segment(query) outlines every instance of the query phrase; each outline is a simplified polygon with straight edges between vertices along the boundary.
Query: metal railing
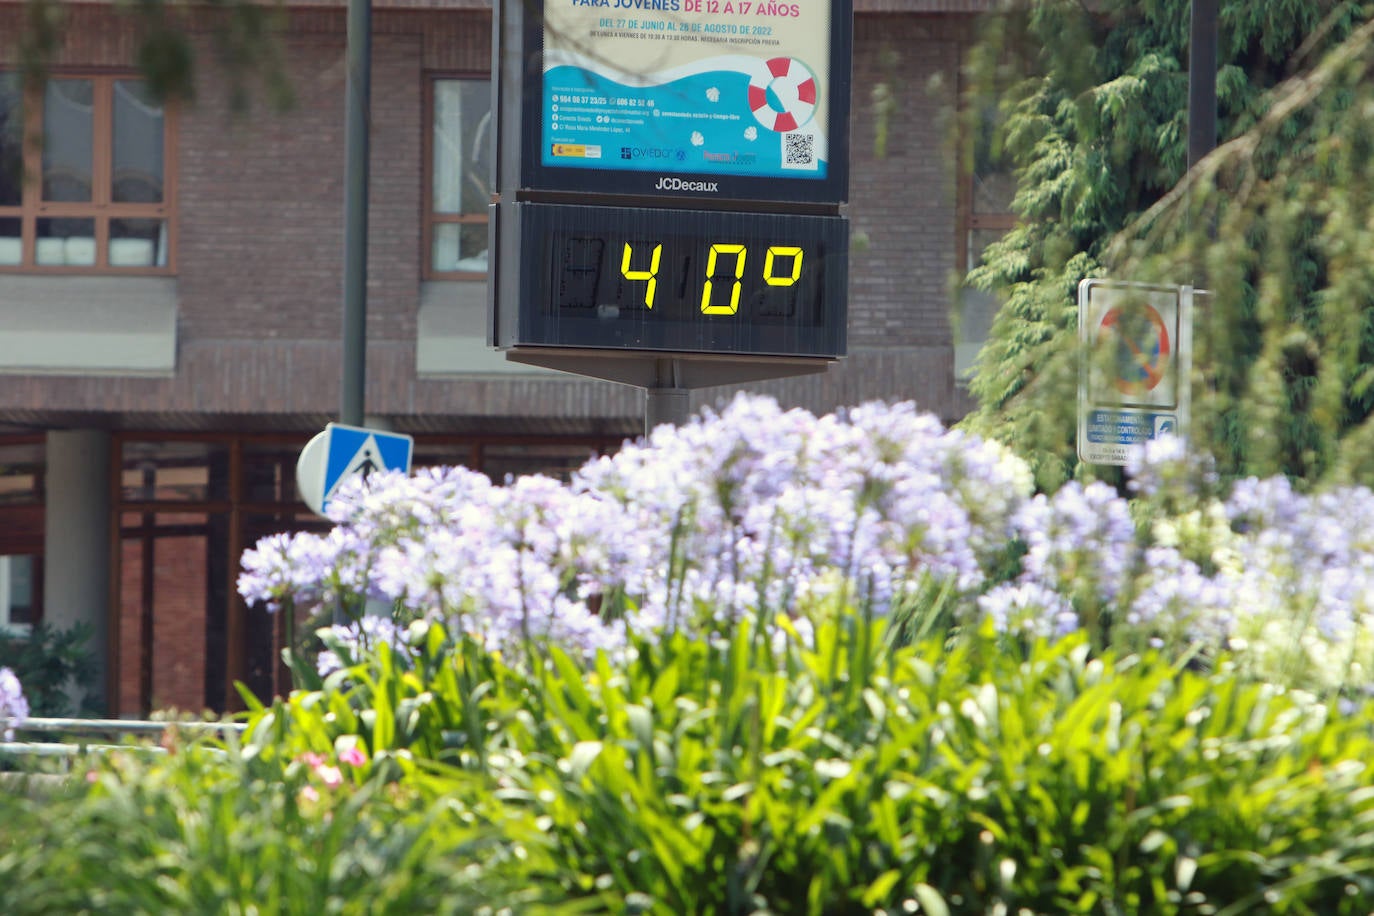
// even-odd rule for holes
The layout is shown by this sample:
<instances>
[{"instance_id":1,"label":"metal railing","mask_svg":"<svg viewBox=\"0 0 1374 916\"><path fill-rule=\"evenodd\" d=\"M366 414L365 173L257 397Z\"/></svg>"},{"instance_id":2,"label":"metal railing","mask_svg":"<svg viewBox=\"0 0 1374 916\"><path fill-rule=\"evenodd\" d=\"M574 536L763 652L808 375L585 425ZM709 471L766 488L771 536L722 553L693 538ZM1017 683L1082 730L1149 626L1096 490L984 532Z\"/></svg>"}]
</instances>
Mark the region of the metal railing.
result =
<instances>
[{"instance_id":1,"label":"metal railing","mask_svg":"<svg viewBox=\"0 0 1374 916\"><path fill-rule=\"evenodd\" d=\"M30 717L20 721L14 728L15 735L34 735L35 739L0 742L0 755L19 755L33 757L73 758L90 752L128 751L153 754L165 754L168 750L159 741L168 732L191 735L242 733L245 727L242 723L193 720L139 720ZM160 743L119 743L119 738L153 738Z\"/></svg>"}]
</instances>

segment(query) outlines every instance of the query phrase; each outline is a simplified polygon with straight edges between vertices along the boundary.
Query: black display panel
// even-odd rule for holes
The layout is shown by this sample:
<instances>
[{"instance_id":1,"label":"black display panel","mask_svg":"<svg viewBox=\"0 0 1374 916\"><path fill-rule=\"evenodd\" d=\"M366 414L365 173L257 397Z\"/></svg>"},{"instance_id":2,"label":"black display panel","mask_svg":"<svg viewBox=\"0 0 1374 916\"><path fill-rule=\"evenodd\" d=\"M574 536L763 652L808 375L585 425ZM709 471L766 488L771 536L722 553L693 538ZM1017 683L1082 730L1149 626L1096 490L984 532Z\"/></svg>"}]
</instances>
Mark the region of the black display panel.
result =
<instances>
[{"instance_id":1,"label":"black display panel","mask_svg":"<svg viewBox=\"0 0 1374 916\"><path fill-rule=\"evenodd\" d=\"M499 302L495 344L504 347L576 347L663 352L836 358L846 353L848 221L838 216L752 213L521 203L498 218L519 220L521 278L518 302Z\"/></svg>"}]
</instances>

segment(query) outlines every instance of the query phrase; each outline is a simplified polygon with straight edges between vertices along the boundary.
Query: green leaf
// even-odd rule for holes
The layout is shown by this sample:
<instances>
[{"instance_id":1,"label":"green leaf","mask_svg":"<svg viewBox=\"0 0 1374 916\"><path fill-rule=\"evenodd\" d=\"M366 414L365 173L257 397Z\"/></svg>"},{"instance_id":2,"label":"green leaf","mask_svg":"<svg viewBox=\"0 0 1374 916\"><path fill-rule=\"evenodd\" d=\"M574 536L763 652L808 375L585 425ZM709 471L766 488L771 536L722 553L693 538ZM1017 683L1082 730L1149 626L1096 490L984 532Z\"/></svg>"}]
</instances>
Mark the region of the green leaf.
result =
<instances>
[{"instance_id":1,"label":"green leaf","mask_svg":"<svg viewBox=\"0 0 1374 916\"><path fill-rule=\"evenodd\" d=\"M944 899L936 889L925 883L917 883L913 889L913 895L920 905L922 911L931 916L949 916L950 911Z\"/></svg>"},{"instance_id":2,"label":"green leaf","mask_svg":"<svg viewBox=\"0 0 1374 916\"><path fill-rule=\"evenodd\" d=\"M876 907L881 905L883 901L887 900L893 889L903 876L900 871L894 869L883 873L867 887L861 899L864 907Z\"/></svg>"},{"instance_id":3,"label":"green leaf","mask_svg":"<svg viewBox=\"0 0 1374 916\"><path fill-rule=\"evenodd\" d=\"M575 744L567 758L569 773L574 779L581 779L602 752L603 744L599 741L581 741Z\"/></svg>"}]
</instances>

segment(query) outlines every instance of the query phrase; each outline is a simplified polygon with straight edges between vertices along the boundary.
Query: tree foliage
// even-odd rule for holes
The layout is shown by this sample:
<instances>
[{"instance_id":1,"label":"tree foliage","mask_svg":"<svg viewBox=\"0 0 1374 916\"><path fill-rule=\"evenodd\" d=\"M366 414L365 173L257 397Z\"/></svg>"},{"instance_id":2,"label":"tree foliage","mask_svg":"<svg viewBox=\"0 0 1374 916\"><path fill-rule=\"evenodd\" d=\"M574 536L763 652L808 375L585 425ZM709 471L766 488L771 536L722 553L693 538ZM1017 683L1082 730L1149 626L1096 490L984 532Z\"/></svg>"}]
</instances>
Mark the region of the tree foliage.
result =
<instances>
[{"instance_id":1,"label":"tree foliage","mask_svg":"<svg viewBox=\"0 0 1374 916\"><path fill-rule=\"evenodd\" d=\"M136 63L156 98L189 100L196 96L197 72L204 69L200 55L207 49L223 77L223 86L235 111L247 110L254 95L261 95L273 108L287 108L293 99L282 38L287 17L283 0L199 0L195 5L177 0L119 0L115 9L133 25ZM58 0L25 0L22 26L12 38L15 59L25 79L41 83L60 56L69 34L69 4Z\"/></svg>"},{"instance_id":2,"label":"tree foliage","mask_svg":"<svg viewBox=\"0 0 1374 916\"><path fill-rule=\"evenodd\" d=\"M1017 170L1019 226L988 250L969 282L1005 297L971 386L979 404L967 425L1014 445L1033 462L1042 485L1053 486L1074 473L1074 410L1078 371L1076 286L1084 276L1192 285L1215 292L1196 315L1193 390L1195 448L1213 452L1223 473L1350 478L1368 473L1374 393L1374 274L1363 256L1374 228L1371 189L1374 39L1365 5L1335 0L1223 0L1220 7L1217 89L1220 147L1186 177L1189 0L1081 4L1064 0L1028 0L991 20L973 59L972 93L999 98L1004 152Z\"/></svg>"}]
</instances>

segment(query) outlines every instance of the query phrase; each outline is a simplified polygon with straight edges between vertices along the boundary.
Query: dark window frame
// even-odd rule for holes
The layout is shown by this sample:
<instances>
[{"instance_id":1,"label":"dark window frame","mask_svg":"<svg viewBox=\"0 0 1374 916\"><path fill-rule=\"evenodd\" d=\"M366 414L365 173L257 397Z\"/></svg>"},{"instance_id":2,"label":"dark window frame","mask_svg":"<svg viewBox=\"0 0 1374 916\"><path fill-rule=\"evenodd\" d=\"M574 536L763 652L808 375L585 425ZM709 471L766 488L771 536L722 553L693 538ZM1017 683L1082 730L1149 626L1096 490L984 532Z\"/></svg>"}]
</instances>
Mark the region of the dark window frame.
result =
<instances>
[{"instance_id":1,"label":"dark window frame","mask_svg":"<svg viewBox=\"0 0 1374 916\"><path fill-rule=\"evenodd\" d=\"M92 125L91 200L75 202L43 200L44 95L47 82L28 81L22 88L22 145L23 169L20 205L0 205L0 219L19 219L21 224L21 255L19 264L0 264L0 273L135 275L174 275L176 266L176 139L178 114L175 104L163 103L162 189L160 202L114 202L114 95L116 82L142 80L136 72L122 69L61 68L48 75L47 80L90 80L93 88ZM87 265L37 263L37 225L39 219L87 219L93 221L94 264ZM165 234L164 264L112 266L109 257L111 222L126 219L154 219L162 221ZM13 75L17 71L0 69L0 74Z\"/></svg>"},{"instance_id":2,"label":"dark window frame","mask_svg":"<svg viewBox=\"0 0 1374 916\"><path fill-rule=\"evenodd\" d=\"M436 227L446 225L479 225L486 227L489 222L489 211L452 213L436 211L434 196L435 165L434 134L436 115L436 84L446 81L485 83L490 91L490 75L485 73L436 71L425 73L423 99L423 165L422 172L423 194L423 212L421 245L422 277L426 279L486 279L490 270L439 270L434 267L433 247ZM494 120L488 127L489 132L495 128Z\"/></svg>"},{"instance_id":3,"label":"dark window frame","mask_svg":"<svg viewBox=\"0 0 1374 916\"><path fill-rule=\"evenodd\" d=\"M973 240L979 232L995 232L1002 236L1019 224L1019 217L1012 211L979 211L976 205L976 184L978 180L975 149L978 139L968 107L970 101L961 80L957 95L960 107L958 139L958 174L956 194L955 244L955 266L961 281L956 292L955 310L962 318L965 314L965 297L972 294L984 295L969 287L962 281L975 266L979 253ZM954 340L956 377L960 384L965 383L971 370L971 362L965 365L960 355L960 350L971 343L980 348L986 341L966 341L960 329Z\"/></svg>"}]
</instances>

